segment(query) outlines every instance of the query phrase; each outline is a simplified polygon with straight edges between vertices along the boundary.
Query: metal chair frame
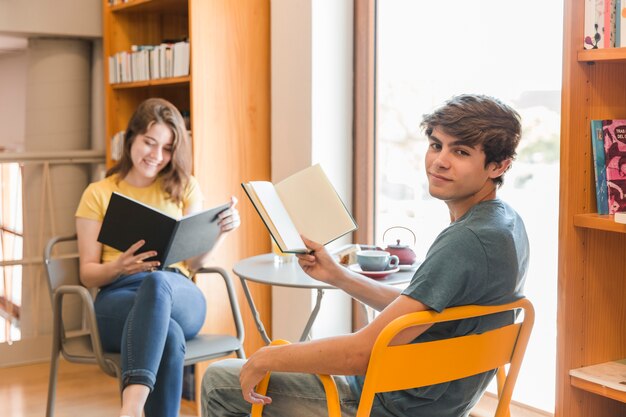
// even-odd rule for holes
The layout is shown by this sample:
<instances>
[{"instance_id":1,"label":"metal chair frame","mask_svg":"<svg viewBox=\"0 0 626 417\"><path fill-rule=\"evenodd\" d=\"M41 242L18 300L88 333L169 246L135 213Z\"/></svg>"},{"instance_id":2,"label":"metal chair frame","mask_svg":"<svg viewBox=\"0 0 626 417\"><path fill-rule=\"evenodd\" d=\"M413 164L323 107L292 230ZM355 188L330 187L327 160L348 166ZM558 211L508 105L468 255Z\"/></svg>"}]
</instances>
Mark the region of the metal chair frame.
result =
<instances>
[{"instance_id":1,"label":"metal chair frame","mask_svg":"<svg viewBox=\"0 0 626 417\"><path fill-rule=\"evenodd\" d=\"M120 354L107 352L102 349L94 308L94 296L91 291L81 285L79 277L78 253L54 255L54 250L60 243L76 241L76 235L51 238L44 249L44 267L50 292L53 314L53 334L46 416L53 417L59 356L61 354L69 362L98 365L103 372L118 379L121 393L122 386L121 377ZM188 341L185 357L185 366L233 354L240 358L246 358L243 348L244 332L243 323L235 291L229 275L222 267L205 267L195 272L194 277L200 274L210 274L219 276L223 279L228 296L236 335L222 334L200 334ZM83 309L82 326L79 330L66 331L63 318L63 304L66 295L76 295L79 299Z\"/></svg>"}]
</instances>

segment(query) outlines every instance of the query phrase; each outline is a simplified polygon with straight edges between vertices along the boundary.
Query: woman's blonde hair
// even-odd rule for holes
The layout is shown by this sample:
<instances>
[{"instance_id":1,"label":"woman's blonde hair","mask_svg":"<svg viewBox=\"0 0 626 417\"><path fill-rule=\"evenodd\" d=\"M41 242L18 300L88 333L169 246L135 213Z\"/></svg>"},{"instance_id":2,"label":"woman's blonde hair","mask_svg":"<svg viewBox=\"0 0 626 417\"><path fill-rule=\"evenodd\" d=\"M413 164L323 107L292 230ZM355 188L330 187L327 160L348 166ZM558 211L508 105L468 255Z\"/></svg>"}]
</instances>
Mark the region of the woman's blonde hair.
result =
<instances>
[{"instance_id":1,"label":"woman's blonde hair","mask_svg":"<svg viewBox=\"0 0 626 417\"><path fill-rule=\"evenodd\" d=\"M123 154L119 161L107 171L106 176L117 174L121 180L129 173L133 166L131 155L131 148L137 136L146 132L154 123L160 123L169 127L172 133L173 138L170 162L159 172L158 176L162 181L163 189L176 204L181 204L183 196L183 192L189 180L191 173L191 150L190 141L182 115L174 105L166 100L159 98L151 98L142 102L137 108L130 119L124 135Z\"/></svg>"}]
</instances>

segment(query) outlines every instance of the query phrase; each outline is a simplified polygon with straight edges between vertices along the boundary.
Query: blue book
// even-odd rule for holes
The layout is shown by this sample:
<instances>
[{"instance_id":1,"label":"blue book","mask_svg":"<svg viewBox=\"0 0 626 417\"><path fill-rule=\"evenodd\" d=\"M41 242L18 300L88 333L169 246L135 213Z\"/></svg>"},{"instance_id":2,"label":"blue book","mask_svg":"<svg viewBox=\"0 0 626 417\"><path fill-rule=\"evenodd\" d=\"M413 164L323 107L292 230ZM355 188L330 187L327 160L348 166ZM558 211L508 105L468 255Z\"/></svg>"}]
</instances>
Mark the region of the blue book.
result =
<instances>
[{"instance_id":1,"label":"blue book","mask_svg":"<svg viewBox=\"0 0 626 417\"><path fill-rule=\"evenodd\" d=\"M592 151L593 152L596 194L597 214L609 214L607 180L606 174L605 155L603 133L602 120L591 120L591 127Z\"/></svg>"}]
</instances>

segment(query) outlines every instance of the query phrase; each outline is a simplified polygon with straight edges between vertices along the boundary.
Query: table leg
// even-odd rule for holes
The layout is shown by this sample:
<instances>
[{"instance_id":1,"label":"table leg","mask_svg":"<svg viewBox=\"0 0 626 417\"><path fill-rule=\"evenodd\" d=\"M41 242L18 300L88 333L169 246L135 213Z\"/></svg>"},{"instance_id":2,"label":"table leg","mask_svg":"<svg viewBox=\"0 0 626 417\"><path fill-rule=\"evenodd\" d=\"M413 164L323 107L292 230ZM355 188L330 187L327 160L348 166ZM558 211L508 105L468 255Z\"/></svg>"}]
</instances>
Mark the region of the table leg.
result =
<instances>
[{"instance_id":1,"label":"table leg","mask_svg":"<svg viewBox=\"0 0 626 417\"><path fill-rule=\"evenodd\" d=\"M258 330L261 336L267 345L271 343L270 337L269 338L262 322L246 282L246 280L240 277L241 284L245 295L249 305Z\"/></svg>"},{"instance_id":2,"label":"table leg","mask_svg":"<svg viewBox=\"0 0 626 417\"><path fill-rule=\"evenodd\" d=\"M300 338L300 342L308 340L310 331L313 324L320 309L322 297L323 297L323 290L318 288L317 291L316 303L310 315L306 325L304 329Z\"/></svg>"}]
</instances>

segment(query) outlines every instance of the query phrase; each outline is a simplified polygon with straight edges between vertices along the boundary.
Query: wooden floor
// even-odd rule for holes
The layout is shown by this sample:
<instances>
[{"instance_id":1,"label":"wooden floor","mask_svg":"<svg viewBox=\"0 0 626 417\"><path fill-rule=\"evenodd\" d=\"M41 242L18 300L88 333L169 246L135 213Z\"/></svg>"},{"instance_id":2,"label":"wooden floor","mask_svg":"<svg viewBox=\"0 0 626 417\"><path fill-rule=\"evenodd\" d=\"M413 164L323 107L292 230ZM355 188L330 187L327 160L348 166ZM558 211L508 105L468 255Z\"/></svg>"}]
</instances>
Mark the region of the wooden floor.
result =
<instances>
[{"instance_id":1,"label":"wooden floor","mask_svg":"<svg viewBox=\"0 0 626 417\"><path fill-rule=\"evenodd\" d=\"M60 360L55 411L55 417L115 417L119 415L119 394L116 380L106 375L95 366L72 364ZM47 363L7 368L0 368L0 416L5 417L45 417L48 385L49 367ZM181 408L181 417L187 417L196 416L194 408L188 404L184 404Z\"/></svg>"},{"instance_id":2,"label":"wooden floor","mask_svg":"<svg viewBox=\"0 0 626 417\"><path fill-rule=\"evenodd\" d=\"M95 366L71 364L61 360L57 386L57 396L55 410L55 417L117 417L119 410L119 394L116 380L106 375ZM45 417L48 383L49 367L47 363L9 368L0 368L0 417ZM487 394L472 412L472 417L483 417L492 416L496 401ZM511 408L512 417L546 417L552 414L513 404ZM181 408L180 417L189 417L196 416L195 407L189 403L184 403Z\"/></svg>"}]
</instances>

